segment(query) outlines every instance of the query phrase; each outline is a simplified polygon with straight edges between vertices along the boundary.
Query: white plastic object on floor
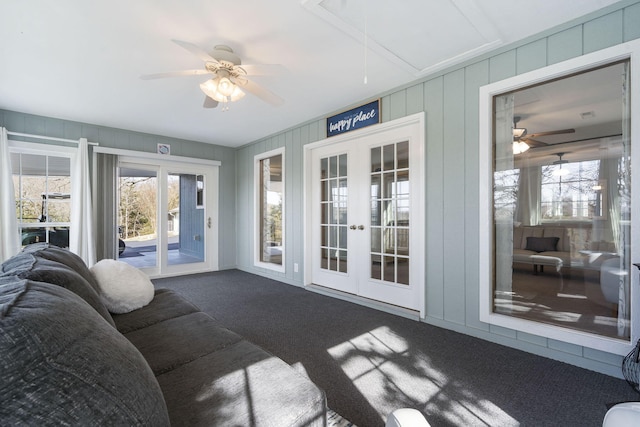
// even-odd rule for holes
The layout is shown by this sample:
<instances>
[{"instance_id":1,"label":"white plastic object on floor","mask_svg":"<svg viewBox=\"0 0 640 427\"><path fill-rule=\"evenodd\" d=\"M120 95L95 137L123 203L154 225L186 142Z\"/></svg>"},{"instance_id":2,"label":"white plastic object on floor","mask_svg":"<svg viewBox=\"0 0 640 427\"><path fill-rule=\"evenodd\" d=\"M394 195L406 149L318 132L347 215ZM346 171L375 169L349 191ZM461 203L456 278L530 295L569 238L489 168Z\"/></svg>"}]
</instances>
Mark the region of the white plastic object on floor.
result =
<instances>
[{"instance_id":1,"label":"white plastic object on floor","mask_svg":"<svg viewBox=\"0 0 640 427\"><path fill-rule=\"evenodd\" d=\"M393 411L388 417L386 422L385 427L430 427L430 425L419 410L408 408L402 408Z\"/></svg>"},{"instance_id":2,"label":"white plastic object on floor","mask_svg":"<svg viewBox=\"0 0 640 427\"><path fill-rule=\"evenodd\" d=\"M640 402L625 402L616 405L610 408L605 415L602 426L605 427L633 427L640 426Z\"/></svg>"}]
</instances>

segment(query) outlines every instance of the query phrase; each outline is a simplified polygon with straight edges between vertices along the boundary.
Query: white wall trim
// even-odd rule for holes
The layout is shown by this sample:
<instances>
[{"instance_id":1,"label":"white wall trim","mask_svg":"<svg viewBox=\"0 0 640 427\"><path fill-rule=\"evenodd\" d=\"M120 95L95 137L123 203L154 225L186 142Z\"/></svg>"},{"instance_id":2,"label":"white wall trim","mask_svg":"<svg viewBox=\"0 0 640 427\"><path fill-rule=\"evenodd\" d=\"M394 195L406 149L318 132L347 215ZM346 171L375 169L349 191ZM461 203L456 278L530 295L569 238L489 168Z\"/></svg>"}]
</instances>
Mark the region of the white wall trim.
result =
<instances>
[{"instance_id":1,"label":"white wall trim","mask_svg":"<svg viewBox=\"0 0 640 427\"><path fill-rule=\"evenodd\" d=\"M154 160L157 165L157 161L186 163L218 167L221 166L221 162L217 160L210 160L198 158L170 155L165 155L154 153L105 147L93 147L93 153L102 153L127 157L134 157L140 159L147 159Z\"/></svg>"}]
</instances>

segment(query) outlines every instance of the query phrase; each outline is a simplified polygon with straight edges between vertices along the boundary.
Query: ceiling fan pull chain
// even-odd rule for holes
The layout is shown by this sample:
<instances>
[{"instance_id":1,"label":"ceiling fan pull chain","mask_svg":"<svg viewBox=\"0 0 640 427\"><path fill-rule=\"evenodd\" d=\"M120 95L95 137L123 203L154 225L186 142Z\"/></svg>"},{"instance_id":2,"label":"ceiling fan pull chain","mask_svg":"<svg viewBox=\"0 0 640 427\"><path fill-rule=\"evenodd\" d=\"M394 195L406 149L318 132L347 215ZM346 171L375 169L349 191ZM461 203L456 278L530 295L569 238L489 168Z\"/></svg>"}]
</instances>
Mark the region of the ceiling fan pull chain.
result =
<instances>
[{"instance_id":1,"label":"ceiling fan pull chain","mask_svg":"<svg viewBox=\"0 0 640 427\"><path fill-rule=\"evenodd\" d=\"M368 23L367 4L367 0L364 0L364 84L366 85L368 82L367 70L368 70L367 58L368 52Z\"/></svg>"}]
</instances>

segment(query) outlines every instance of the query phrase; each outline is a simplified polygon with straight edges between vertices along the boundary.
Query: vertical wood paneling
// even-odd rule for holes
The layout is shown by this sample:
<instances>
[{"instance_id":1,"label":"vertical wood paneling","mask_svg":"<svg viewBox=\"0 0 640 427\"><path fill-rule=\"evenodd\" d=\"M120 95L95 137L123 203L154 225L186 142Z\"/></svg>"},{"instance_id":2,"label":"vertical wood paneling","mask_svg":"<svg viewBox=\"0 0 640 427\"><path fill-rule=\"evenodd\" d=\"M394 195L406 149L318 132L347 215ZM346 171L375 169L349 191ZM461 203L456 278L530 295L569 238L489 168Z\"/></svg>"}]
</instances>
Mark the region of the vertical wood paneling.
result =
<instances>
[{"instance_id":1,"label":"vertical wood paneling","mask_svg":"<svg viewBox=\"0 0 640 427\"><path fill-rule=\"evenodd\" d=\"M624 27L624 40L625 42L640 38L640 3L628 7L624 11L624 19L623 23Z\"/></svg>"},{"instance_id":2,"label":"vertical wood paneling","mask_svg":"<svg viewBox=\"0 0 640 427\"><path fill-rule=\"evenodd\" d=\"M583 51L583 27L580 25L555 34L551 36L547 39L547 55L548 65L554 64L566 60L582 55Z\"/></svg>"},{"instance_id":3,"label":"vertical wood paneling","mask_svg":"<svg viewBox=\"0 0 640 427\"><path fill-rule=\"evenodd\" d=\"M304 178L303 171L303 145L301 129L294 129L292 133L291 142L291 148L287 155L291 160L290 162L291 166L287 172L291 183L290 190L291 198L290 203L292 215L287 218L291 225L291 232L289 235L289 252L292 265L292 277L295 283L301 283L303 278L302 274L304 266L303 247L303 236L302 231L304 226L303 207ZM298 264L298 272L293 272L293 264Z\"/></svg>"},{"instance_id":4,"label":"vertical wood paneling","mask_svg":"<svg viewBox=\"0 0 640 427\"><path fill-rule=\"evenodd\" d=\"M289 131L285 134L284 143L285 150L284 155L285 162L284 166L285 184L285 222L284 226L285 232L285 242L284 242L286 254L286 274L291 280L293 277L294 237L293 230L294 214L293 173L293 163L294 159L293 152L293 132Z\"/></svg>"},{"instance_id":5,"label":"vertical wood paneling","mask_svg":"<svg viewBox=\"0 0 640 427\"><path fill-rule=\"evenodd\" d=\"M490 58L490 82L496 82L516 75L516 54L515 50L512 50Z\"/></svg>"},{"instance_id":6,"label":"vertical wood paneling","mask_svg":"<svg viewBox=\"0 0 640 427\"><path fill-rule=\"evenodd\" d=\"M397 92L392 94L388 98L388 115L385 121L393 120L399 118L407 116L406 99L406 90L401 90Z\"/></svg>"},{"instance_id":7,"label":"vertical wood paneling","mask_svg":"<svg viewBox=\"0 0 640 427\"><path fill-rule=\"evenodd\" d=\"M464 152L465 132L464 70L458 70L444 76L444 91L446 95L443 103L444 117L444 146L443 157L444 169L443 174L444 192L443 207L445 216L441 227L445 230L443 250L444 258L444 281L445 285L444 304L444 317L446 321L464 325L466 316L465 309L465 281L464 268L465 262L464 251L460 249L465 247L464 208L465 184L464 180L465 162Z\"/></svg>"},{"instance_id":8,"label":"vertical wood paneling","mask_svg":"<svg viewBox=\"0 0 640 427\"><path fill-rule=\"evenodd\" d=\"M406 114L410 115L424 111L424 86L423 83L412 86L406 90Z\"/></svg>"},{"instance_id":9,"label":"vertical wood paneling","mask_svg":"<svg viewBox=\"0 0 640 427\"><path fill-rule=\"evenodd\" d=\"M591 21L584 25L584 54L616 45L622 43L623 39L623 11L617 11Z\"/></svg>"},{"instance_id":10,"label":"vertical wood paneling","mask_svg":"<svg viewBox=\"0 0 640 427\"><path fill-rule=\"evenodd\" d=\"M547 65L547 47L546 38L538 41L525 45L517 49L516 52L517 74L521 74L543 67Z\"/></svg>"},{"instance_id":11,"label":"vertical wood paneling","mask_svg":"<svg viewBox=\"0 0 640 427\"><path fill-rule=\"evenodd\" d=\"M464 153L465 159L465 175L464 214L465 232L464 259L465 280L467 284L465 293L466 309L466 324L474 328L488 331L488 325L479 321L479 286L468 286L472 283L479 283L479 249L480 245L478 232L472 232L479 229L478 213L479 209L479 185L478 181L479 171L479 88L489 83L489 66L488 61L483 61L467 67L465 75L465 149Z\"/></svg>"},{"instance_id":12,"label":"vertical wood paneling","mask_svg":"<svg viewBox=\"0 0 640 427\"><path fill-rule=\"evenodd\" d=\"M438 319L444 319L444 255L443 251L444 243L444 230L442 226L444 219L443 201L444 197L444 185L443 181L444 169L443 155L444 146L443 115L444 93L443 78L440 77L429 81L424 84L424 99L426 119L426 150L426 225L425 230L426 236L426 285L426 312L427 316Z\"/></svg>"}]
</instances>

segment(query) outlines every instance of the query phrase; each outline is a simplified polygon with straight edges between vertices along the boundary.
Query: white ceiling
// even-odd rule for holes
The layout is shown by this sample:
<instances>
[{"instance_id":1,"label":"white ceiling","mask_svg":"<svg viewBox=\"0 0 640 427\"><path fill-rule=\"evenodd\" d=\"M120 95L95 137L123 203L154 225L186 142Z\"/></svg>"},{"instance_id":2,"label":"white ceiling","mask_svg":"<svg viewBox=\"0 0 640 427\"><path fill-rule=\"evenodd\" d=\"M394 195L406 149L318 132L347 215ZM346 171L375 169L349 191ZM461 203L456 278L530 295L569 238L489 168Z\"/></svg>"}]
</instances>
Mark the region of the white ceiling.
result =
<instances>
[{"instance_id":1,"label":"white ceiling","mask_svg":"<svg viewBox=\"0 0 640 427\"><path fill-rule=\"evenodd\" d=\"M521 39L617 2L613 0L444 0L432 1L416 0L236 0L108 0L34 0L12 1L0 1L0 108L34 114L233 147L239 146L313 119L329 115L484 52ZM246 64L282 64L287 72L276 76L256 76L253 80L284 98L285 104L277 108L249 94L226 110L202 108L204 96L198 85L207 79L206 75L141 81L140 75L203 67L201 60L170 40L184 40L209 50L220 43L230 46Z\"/></svg>"}]
</instances>

